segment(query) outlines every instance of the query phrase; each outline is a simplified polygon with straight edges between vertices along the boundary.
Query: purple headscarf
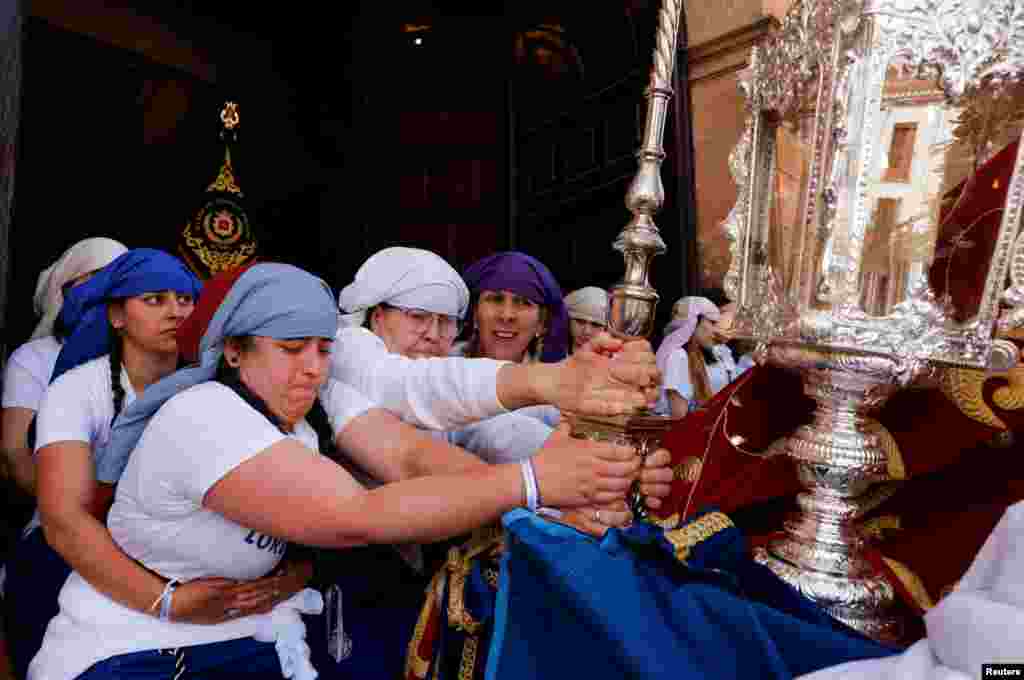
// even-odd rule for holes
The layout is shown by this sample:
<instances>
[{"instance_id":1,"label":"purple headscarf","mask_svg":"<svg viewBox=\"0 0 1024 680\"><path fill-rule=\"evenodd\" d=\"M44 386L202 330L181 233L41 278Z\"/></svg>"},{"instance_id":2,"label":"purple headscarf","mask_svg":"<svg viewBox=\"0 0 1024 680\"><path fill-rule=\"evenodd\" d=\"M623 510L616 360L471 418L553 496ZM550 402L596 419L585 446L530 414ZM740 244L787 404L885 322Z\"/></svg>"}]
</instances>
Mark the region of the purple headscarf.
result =
<instances>
[{"instance_id":1,"label":"purple headscarf","mask_svg":"<svg viewBox=\"0 0 1024 680\"><path fill-rule=\"evenodd\" d=\"M547 329L540 358L541 362L556 362L566 358L568 351L568 316L560 286L548 268L536 259L521 252L507 251L488 256L471 265L463 274L466 284L475 295L484 290L507 290L548 308L549 314Z\"/></svg>"}]
</instances>

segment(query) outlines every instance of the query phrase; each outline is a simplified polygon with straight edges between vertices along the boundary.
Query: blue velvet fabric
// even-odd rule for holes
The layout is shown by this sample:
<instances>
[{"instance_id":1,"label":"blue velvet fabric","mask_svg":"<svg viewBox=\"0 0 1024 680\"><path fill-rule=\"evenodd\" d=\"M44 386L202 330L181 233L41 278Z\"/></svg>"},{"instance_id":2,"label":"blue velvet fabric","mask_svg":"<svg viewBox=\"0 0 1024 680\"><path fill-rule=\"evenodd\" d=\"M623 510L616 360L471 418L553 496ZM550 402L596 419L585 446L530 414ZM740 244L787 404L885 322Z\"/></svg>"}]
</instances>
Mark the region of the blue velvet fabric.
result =
<instances>
[{"instance_id":1,"label":"blue velvet fabric","mask_svg":"<svg viewBox=\"0 0 1024 680\"><path fill-rule=\"evenodd\" d=\"M486 672L486 680L559 679L575 677L590 680L631 678L678 680L745 678L782 679L852 660L887 656L898 652L867 639L836 621L748 556L744 538L735 528L728 528L693 546L683 563L661 529L641 523L625 531L612 530L600 541L521 510L505 516L506 544Z\"/></svg>"}]
</instances>

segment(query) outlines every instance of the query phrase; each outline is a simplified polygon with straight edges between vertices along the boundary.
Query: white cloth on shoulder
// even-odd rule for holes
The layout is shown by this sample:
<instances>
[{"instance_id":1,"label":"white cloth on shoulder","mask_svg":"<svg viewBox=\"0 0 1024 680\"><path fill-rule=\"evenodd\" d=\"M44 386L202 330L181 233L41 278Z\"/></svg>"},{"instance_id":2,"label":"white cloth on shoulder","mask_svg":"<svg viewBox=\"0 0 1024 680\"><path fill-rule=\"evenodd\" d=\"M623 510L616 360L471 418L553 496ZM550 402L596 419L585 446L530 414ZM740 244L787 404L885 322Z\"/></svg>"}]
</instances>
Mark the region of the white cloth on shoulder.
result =
<instances>
[{"instance_id":1,"label":"white cloth on shoulder","mask_svg":"<svg viewBox=\"0 0 1024 680\"><path fill-rule=\"evenodd\" d=\"M63 302L63 286L70 281L86 273L103 268L128 249L120 242L104 237L85 239L76 243L63 253L59 259L40 273L38 277L33 300L35 311L40 320L32 334L31 339L36 339L53 334L53 324L60 312Z\"/></svg>"},{"instance_id":2,"label":"white cloth on shoulder","mask_svg":"<svg viewBox=\"0 0 1024 680\"><path fill-rule=\"evenodd\" d=\"M983 546L956 588L925 615L927 635L898 657L851 662L802 676L802 680L963 680L978 677L983 664L1020 663L1024 656L1024 502L1019 502L1008 509Z\"/></svg>"},{"instance_id":3,"label":"white cloth on shoulder","mask_svg":"<svg viewBox=\"0 0 1024 680\"><path fill-rule=\"evenodd\" d=\"M281 667L283 677L298 680L315 680L318 674L311 662L311 651L306 640L306 627L300 615L317 615L322 613L324 605L323 597L317 590L305 588L277 606L270 612L262 617L258 627L252 636L258 641L274 643Z\"/></svg>"},{"instance_id":4,"label":"white cloth on shoulder","mask_svg":"<svg viewBox=\"0 0 1024 680\"><path fill-rule=\"evenodd\" d=\"M431 251L402 247L391 247L380 251L369 258L358 270L354 280L341 291L338 300L343 326L362 326L369 309L382 303L410 309L418 309L459 318L465 317L469 302L469 291L460 275L441 257Z\"/></svg>"}]
</instances>

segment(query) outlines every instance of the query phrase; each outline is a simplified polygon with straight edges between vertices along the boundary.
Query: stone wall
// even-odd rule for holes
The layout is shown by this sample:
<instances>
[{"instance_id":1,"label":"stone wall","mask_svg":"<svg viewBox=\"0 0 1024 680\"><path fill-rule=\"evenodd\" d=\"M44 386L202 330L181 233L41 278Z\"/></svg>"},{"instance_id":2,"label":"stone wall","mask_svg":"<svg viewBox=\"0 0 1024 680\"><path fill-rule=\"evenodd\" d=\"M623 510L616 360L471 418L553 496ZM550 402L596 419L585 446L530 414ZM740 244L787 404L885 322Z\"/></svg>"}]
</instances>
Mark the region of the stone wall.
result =
<instances>
[{"instance_id":1,"label":"stone wall","mask_svg":"<svg viewBox=\"0 0 1024 680\"><path fill-rule=\"evenodd\" d=\"M719 286L729 266L729 244L720 226L736 201L736 190L728 166L729 154L741 135L745 118L743 99L738 87L737 73L748 64L750 51L782 15L789 0L717 0L713 4L703 0L687 0L686 6L689 36L690 79L696 164L696 192L698 223L698 246L702 286Z\"/></svg>"}]
</instances>

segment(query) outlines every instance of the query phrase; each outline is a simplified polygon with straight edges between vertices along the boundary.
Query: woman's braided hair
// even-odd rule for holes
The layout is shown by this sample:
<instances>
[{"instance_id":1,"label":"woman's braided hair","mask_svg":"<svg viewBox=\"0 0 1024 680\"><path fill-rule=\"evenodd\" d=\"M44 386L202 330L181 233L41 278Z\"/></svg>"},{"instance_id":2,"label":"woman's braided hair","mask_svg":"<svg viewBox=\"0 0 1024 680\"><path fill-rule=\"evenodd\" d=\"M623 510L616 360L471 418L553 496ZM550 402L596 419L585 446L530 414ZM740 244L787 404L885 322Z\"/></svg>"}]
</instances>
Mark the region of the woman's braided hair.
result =
<instances>
[{"instance_id":1,"label":"woman's braided hair","mask_svg":"<svg viewBox=\"0 0 1024 680\"><path fill-rule=\"evenodd\" d=\"M112 421L117 417L122 410L125 398L125 391L122 385L121 377L122 365L123 346L121 337L115 328L111 328L111 334L113 338L108 356L110 365L111 387L113 397L114 415Z\"/></svg>"}]
</instances>

